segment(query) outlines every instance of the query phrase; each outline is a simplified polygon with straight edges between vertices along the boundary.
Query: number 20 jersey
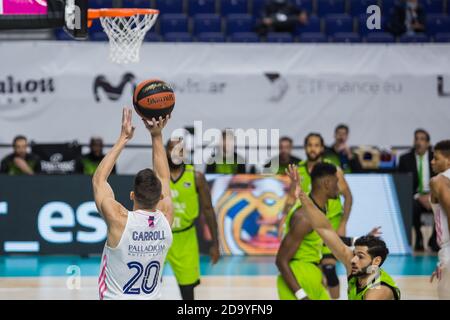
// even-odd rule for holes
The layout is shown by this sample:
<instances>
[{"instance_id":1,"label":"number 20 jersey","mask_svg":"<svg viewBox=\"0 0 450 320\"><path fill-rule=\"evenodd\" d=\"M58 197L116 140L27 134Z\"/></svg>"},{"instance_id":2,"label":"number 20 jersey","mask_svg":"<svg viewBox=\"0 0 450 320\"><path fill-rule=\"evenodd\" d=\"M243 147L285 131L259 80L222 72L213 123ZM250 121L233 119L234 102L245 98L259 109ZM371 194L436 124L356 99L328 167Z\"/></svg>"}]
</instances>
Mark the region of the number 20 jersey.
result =
<instances>
[{"instance_id":1,"label":"number 20 jersey","mask_svg":"<svg viewBox=\"0 0 450 320\"><path fill-rule=\"evenodd\" d=\"M126 225L119 243L116 248L110 248L106 242L103 252L98 282L100 299L131 299L148 300L161 299L161 285L163 269L167 253L172 243L172 233L170 225L163 213L157 210L153 211L136 210L138 211L129 211Z\"/></svg>"}]
</instances>

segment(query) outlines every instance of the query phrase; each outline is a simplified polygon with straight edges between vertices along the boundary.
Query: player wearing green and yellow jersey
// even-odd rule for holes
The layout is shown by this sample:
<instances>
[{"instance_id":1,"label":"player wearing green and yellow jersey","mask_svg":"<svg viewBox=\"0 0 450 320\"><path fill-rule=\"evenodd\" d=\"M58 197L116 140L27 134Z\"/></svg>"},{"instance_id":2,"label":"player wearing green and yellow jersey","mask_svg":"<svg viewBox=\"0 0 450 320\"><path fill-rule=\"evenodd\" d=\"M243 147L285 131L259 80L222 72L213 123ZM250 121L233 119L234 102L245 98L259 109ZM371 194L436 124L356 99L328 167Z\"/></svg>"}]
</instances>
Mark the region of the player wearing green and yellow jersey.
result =
<instances>
[{"instance_id":1,"label":"player wearing green and yellow jersey","mask_svg":"<svg viewBox=\"0 0 450 320\"><path fill-rule=\"evenodd\" d=\"M276 259L276 264L280 272L277 281L278 293L280 299L296 299L329 300L330 298L326 288L323 284L323 276L319 264L322 258L322 253L323 243L320 237L313 229L304 213L304 209L302 204L297 204L290 212L286 220L286 234L281 243ZM318 163L313 167L310 175L311 179L311 191L309 197L320 208L323 218L326 219L329 210L328 205L329 200L337 197L339 192L337 175L335 166ZM326 166L325 170L322 166Z\"/></svg>"},{"instance_id":2,"label":"player wearing green and yellow jersey","mask_svg":"<svg viewBox=\"0 0 450 320\"><path fill-rule=\"evenodd\" d=\"M172 226L173 242L167 256L167 260L171 266L180 289L183 300L194 300L194 289L200 282L200 264L199 249L195 222L200 212L204 215L212 237L212 245L210 249L211 260L213 264L217 263L220 256L217 232L217 221L211 201L211 197L208 184L204 176L201 172L195 171L192 165L183 164L183 142L180 140L170 140L167 144L166 149L171 177L170 187L172 196L174 215L174 220Z\"/></svg>"},{"instance_id":3,"label":"player wearing green and yellow jersey","mask_svg":"<svg viewBox=\"0 0 450 320\"><path fill-rule=\"evenodd\" d=\"M350 214L352 203L352 194L341 169L337 166L337 175L338 179L339 195L327 201L327 217L333 227L341 237L345 237L346 233L346 227ZM323 157L324 147L324 142L322 136L317 133L310 133L305 137L304 146L307 160L303 161L298 164L298 171L301 178L302 187L308 195L312 186L310 174L317 163L332 163ZM322 253L321 267L326 279L331 298L338 299L340 291L339 282L336 272L336 260L327 246L324 245ZM293 192L295 186L291 185L291 189L285 210L289 208L289 204L295 203ZM344 203L342 204L339 194L344 197Z\"/></svg>"},{"instance_id":4,"label":"player wearing green and yellow jersey","mask_svg":"<svg viewBox=\"0 0 450 320\"><path fill-rule=\"evenodd\" d=\"M295 196L302 204L304 218L315 231L320 236L330 249L333 254L343 263L346 269L348 278L348 299L353 300L396 300L400 299L400 290L397 286L394 281L381 267L389 252L384 241L372 235L369 235L358 238L354 241L354 251L343 242L321 210L320 198L323 204L326 191L324 184L317 186L317 193L322 194L322 198L310 197L301 186L301 181L298 170L295 166L290 166L289 171L289 176L296 187L294 192ZM319 169L327 171L335 170L335 166L328 164L321 164L314 167L313 172ZM313 185L314 196L316 190Z\"/></svg>"}]
</instances>

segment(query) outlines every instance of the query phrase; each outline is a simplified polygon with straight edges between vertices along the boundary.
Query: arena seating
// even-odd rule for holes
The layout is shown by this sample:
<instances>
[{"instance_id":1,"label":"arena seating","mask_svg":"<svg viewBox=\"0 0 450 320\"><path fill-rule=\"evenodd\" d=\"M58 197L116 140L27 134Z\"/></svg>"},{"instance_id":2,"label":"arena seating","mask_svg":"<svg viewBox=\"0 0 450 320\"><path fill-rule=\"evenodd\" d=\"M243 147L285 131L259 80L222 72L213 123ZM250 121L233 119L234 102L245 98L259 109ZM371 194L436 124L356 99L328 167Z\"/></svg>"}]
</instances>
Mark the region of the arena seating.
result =
<instances>
[{"instance_id":1,"label":"arena seating","mask_svg":"<svg viewBox=\"0 0 450 320\"><path fill-rule=\"evenodd\" d=\"M221 42L333 42L364 42L377 43L384 42L388 43L397 42L401 43L410 42L448 42L448 34L450 34L450 0L419 0L425 9L427 15L426 22L426 33L418 35L406 35L396 38L387 33L385 27L390 11L398 0L290 0L296 6L305 10L309 13L309 24L305 26L299 26L294 34L275 34L271 33L263 37L259 37L254 33L256 24L263 14L264 6L267 0L122 0L121 7L149 7L159 9L161 13L156 24L144 41L150 42L168 41L174 37L178 41ZM369 5L377 5L381 7L382 21L382 30L369 30L366 25L367 15L366 10ZM106 41L100 23L96 22L89 32L89 39L96 41ZM89 0L89 5L93 8L112 7L112 0ZM55 30L55 38L59 40L71 40L60 30Z\"/></svg>"}]
</instances>

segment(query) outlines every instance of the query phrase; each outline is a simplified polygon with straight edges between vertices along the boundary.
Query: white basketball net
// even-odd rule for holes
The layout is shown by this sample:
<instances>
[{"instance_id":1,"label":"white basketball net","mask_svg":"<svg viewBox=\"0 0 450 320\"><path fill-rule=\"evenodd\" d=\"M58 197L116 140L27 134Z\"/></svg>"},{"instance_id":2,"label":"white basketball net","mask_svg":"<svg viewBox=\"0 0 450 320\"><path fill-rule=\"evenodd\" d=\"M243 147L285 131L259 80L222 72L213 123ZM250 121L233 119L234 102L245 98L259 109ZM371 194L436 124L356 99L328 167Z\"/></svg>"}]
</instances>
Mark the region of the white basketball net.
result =
<instances>
[{"instance_id":1,"label":"white basketball net","mask_svg":"<svg viewBox=\"0 0 450 320\"><path fill-rule=\"evenodd\" d=\"M125 64L139 61L139 54L141 45L148 30L150 30L156 21L158 14L137 14L127 17L100 17L100 20L103 27L104 31L108 36L110 45L110 58L114 63Z\"/></svg>"}]
</instances>

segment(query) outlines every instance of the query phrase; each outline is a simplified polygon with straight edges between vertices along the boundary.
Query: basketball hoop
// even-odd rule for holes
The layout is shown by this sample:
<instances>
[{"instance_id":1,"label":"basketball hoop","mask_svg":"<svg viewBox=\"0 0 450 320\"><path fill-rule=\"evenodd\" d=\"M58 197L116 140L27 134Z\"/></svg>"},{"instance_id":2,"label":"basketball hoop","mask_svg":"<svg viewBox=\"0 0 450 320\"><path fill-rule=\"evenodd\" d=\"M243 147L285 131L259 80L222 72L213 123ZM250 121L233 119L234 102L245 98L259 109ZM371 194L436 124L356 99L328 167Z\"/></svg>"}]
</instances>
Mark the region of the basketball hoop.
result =
<instances>
[{"instance_id":1,"label":"basketball hoop","mask_svg":"<svg viewBox=\"0 0 450 320\"><path fill-rule=\"evenodd\" d=\"M105 33L108 35L110 47L110 59L114 62L121 64L125 64L139 61L139 53L141 45L147 32L155 24L159 11L154 9L122 8L114 8L110 9L88 9L88 26L91 27L93 19L100 19L100 21Z\"/></svg>"}]
</instances>

